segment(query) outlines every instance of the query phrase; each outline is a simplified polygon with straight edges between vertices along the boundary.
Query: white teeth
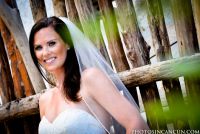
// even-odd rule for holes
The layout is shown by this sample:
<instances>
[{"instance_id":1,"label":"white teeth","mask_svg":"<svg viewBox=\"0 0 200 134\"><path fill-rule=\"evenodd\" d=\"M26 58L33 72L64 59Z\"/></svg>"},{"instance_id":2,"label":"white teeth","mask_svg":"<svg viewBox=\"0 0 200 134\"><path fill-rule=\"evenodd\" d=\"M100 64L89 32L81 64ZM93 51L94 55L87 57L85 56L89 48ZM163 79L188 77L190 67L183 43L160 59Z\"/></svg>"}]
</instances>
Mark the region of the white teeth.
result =
<instances>
[{"instance_id":1,"label":"white teeth","mask_svg":"<svg viewBox=\"0 0 200 134\"><path fill-rule=\"evenodd\" d=\"M43 61L47 62L45 63L51 63L54 59L55 61L55 57L48 59Z\"/></svg>"}]
</instances>

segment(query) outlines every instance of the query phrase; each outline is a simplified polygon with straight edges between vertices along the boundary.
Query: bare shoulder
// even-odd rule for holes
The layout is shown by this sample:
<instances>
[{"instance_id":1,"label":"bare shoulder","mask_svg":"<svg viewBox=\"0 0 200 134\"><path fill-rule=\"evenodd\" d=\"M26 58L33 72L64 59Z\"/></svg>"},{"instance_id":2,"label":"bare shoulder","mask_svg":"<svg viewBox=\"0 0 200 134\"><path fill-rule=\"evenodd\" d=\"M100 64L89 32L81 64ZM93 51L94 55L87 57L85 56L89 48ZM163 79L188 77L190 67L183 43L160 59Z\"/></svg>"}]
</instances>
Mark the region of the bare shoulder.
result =
<instances>
[{"instance_id":1,"label":"bare shoulder","mask_svg":"<svg viewBox=\"0 0 200 134\"><path fill-rule=\"evenodd\" d=\"M83 82L86 88L84 89L87 90L88 93L93 96L94 95L99 94L97 93L109 91L110 90L106 87L110 87L108 86L112 85L112 81L109 78L104 72L97 68L89 68L85 70L84 71L82 74L82 84Z\"/></svg>"},{"instance_id":2,"label":"bare shoulder","mask_svg":"<svg viewBox=\"0 0 200 134\"><path fill-rule=\"evenodd\" d=\"M39 102L40 116L42 117L44 115L45 111L45 106L48 104L53 93L52 89L48 89L45 93L41 94L40 99L39 97Z\"/></svg>"},{"instance_id":3,"label":"bare shoulder","mask_svg":"<svg viewBox=\"0 0 200 134\"><path fill-rule=\"evenodd\" d=\"M42 94L41 95L39 99L40 104L41 103L44 103L48 101L48 97L49 99L53 92L52 90L54 89L49 89Z\"/></svg>"},{"instance_id":4,"label":"bare shoulder","mask_svg":"<svg viewBox=\"0 0 200 134\"><path fill-rule=\"evenodd\" d=\"M105 73L99 69L94 67L90 68L89 68L83 71L82 74L82 79L87 81L91 81L89 82L94 81L97 79L99 80L100 79L106 77Z\"/></svg>"},{"instance_id":5,"label":"bare shoulder","mask_svg":"<svg viewBox=\"0 0 200 134\"><path fill-rule=\"evenodd\" d=\"M92 90L91 91L95 91L91 89L91 88L88 88L92 86L94 89L96 86L100 86L100 85L105 78L106 80L106 76L100 69L93 67L91 68L89 68L83 71L81 77L82 84L83 84L87 87L86 90L89 91L91 90L90 89Z\"/></svg>"}]
</instances>

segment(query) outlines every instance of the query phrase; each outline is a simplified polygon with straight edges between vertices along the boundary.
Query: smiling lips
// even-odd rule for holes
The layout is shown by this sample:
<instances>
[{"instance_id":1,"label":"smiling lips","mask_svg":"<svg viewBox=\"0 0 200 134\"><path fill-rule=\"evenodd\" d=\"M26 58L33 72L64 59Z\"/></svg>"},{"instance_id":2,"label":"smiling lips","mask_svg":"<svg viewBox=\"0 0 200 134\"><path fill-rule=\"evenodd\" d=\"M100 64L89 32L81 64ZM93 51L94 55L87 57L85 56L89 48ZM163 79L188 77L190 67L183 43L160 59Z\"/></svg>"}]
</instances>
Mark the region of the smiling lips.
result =
<instances>
[{"instance_id":1,"label":"smiling lips","mask_svg":"<svg viewBox=\"0 0 200 134\"><path fill-rule=\"evenodd\" d=\"M45 59L44 62L46 63L52 63L56 58L57 57L52 57L48 59Z\"/></svg>"}]
</instances>

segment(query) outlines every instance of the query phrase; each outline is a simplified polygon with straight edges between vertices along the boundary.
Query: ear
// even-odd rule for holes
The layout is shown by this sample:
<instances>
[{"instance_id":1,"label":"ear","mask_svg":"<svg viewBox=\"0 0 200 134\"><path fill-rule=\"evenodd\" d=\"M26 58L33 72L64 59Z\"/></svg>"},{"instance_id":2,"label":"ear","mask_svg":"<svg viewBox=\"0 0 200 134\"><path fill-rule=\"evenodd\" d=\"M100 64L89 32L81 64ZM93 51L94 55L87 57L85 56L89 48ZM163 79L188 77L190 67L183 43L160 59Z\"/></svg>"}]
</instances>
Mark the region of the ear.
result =
<instances>
[{"instance_id":1,"label":"ear","mask_svg":"<svg viewBox=\"0 0 200 134\"><path fill-rule=\"evenodd\" d=\"M70 47L66 42L66 44L67 52L70 48Z\"/></svg>"}]
</instances>

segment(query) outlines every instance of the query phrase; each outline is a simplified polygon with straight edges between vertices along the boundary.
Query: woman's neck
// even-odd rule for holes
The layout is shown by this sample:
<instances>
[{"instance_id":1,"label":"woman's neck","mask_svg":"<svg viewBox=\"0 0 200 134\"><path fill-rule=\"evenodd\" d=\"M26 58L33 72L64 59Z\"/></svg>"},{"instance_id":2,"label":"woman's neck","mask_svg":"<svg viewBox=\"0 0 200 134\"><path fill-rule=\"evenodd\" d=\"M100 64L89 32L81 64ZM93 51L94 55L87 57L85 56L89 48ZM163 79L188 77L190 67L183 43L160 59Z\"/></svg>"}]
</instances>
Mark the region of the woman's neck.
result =
<instances>
[{"instance_id":1,"label":"woman's neck","mask_svg":"<svg viewBox=\"0 0 200 134\"><path fill-rule=\"evenodd\" d=\"M56 86L58 89L62 89L65 75L65 73L64 69L59 69L61 70L57 70L54 72L51 73L55 76L56 81L54 82L56 82Z\"/></svg>"}]
</instances>

